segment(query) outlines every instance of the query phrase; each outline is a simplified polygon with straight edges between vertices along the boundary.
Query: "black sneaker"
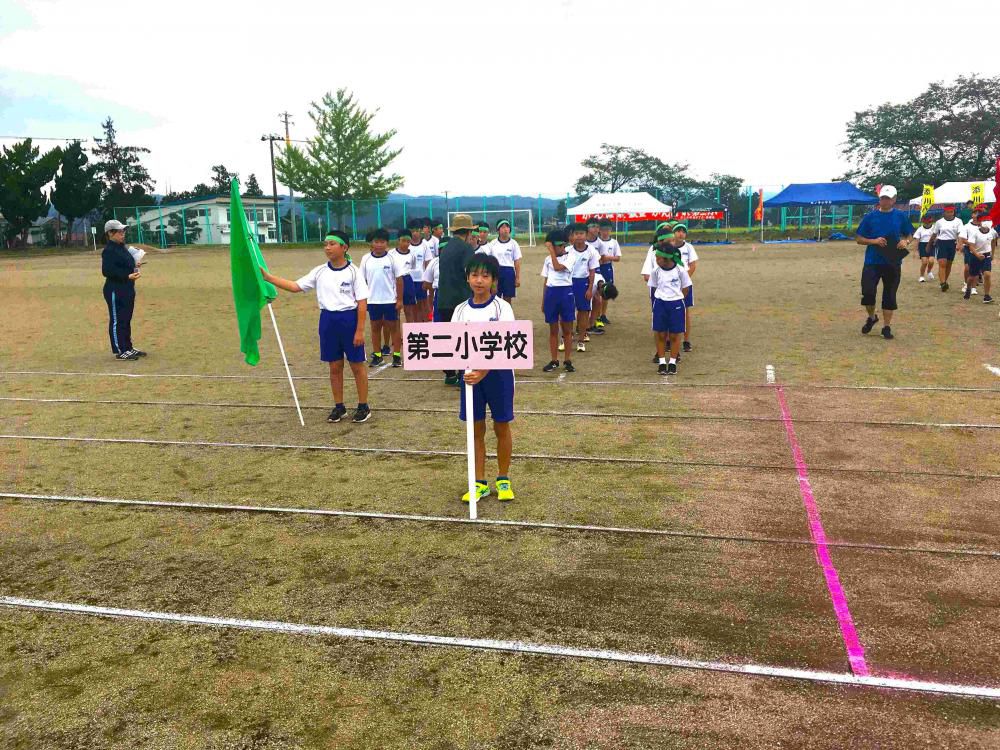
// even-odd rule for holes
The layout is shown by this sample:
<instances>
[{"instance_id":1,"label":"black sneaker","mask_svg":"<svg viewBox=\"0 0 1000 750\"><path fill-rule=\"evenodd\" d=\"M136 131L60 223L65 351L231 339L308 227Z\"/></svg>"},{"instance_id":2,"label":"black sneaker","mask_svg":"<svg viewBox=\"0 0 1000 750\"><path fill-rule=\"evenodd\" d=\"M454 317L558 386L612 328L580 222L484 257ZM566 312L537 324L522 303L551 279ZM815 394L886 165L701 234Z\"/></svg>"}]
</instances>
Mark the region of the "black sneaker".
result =
<instances>
[{"instance_id":1,"label":"black sneaker","mask_svg":"<svg viewBox=\"0 0 1000 750\"><path fill-rule=\"evenodd\" d=\"M116 359L120 360L129 361L136 360L141 356L134 350L128 350L116 356Z\"/></svg>"},{"instance_id":2,"label":"black sneaker","mask_svg":"<svg viewBox=\"0 0 1000 750\"><path fill-rule=\"evenodd\" d=\"M993 298L989 295L988 294L983 297L983 298L982 302L985 304L989 304L993 302Z\"/></svg>"},{"instance_id":3,"label":"black sneaker","mask_svg":"<svg viewBox=\"0 0 1000 750\"><path fill-rule=\"evenodd\" d=\"M677 367L676 363L669 363L667 366L667 375L673 375L677 373Z\"/></svg>"},{"instance_id":4,"label":"black sneaker","mask_svg":"<svg viewBox=\"0 0 1000 750\"><path fill-rule=\"evenodd\" d=\"M965 291L963 297L965 300L969 300L971 296L974 287L968 286L967 286Z\"/></svg>"},{"instance_id":5,"label":"black sneaker","mask_svg":"<svg viewBox=\"0 0 1000 750\"><path fill-rule=\"evenodd\" d=\"M383 363L383 359L382 355L377 353L373 353L370 360L369 365L371 367L375 367L379 366Z\"/></svg>"},{"instance_id":6,"label":"black sneaker","mask_svg":"<svg viewBox=\"0 0 1000 750\"><path fill-rule=\"evenodd\" d=\"M593 326L587 329L587 334L601 335L604 333L603 329Z\"/></svg>"},{"instance_id":7,"label":"black sneaker","mask_svg":"<svg viewBox=\"0 0 1000 750\"><path fill-rule=\"evenodd\" d=\"M572 373L576 371L576 370L573 364L569 359L564 362L564 370L568 373Z\"/></svg>"},{"instance_id":8,"label":"black sneaker","mask_svg":"<svg viewBox=\"0 0 1000 750\"><path fill-rule=\"evenodd\" d=\"M383 346L380 353L382 357L390 356L392 352L391 351L391 347L389 346Z\"/></svg>"},{"instance_id":9,"label":"black sneaker","mask_svg":"<svg viewBox=\"0 0 1000 750\"><path fill-rule=\"evenodd\" d=\"M658 374L665 376L668 374L668 367L666 363L662 363L658 365Z\"/></svg>"},{"instance_id":10,"label":"black sneaker","mask_svg":"<svg viewBox=\"0 0 1000 750\"><path fill-rule=\"evenodd\" d=\"M600 320L604 325L608 325L610 324L610 320L604 315L600 316L599 316L598 320Z\"/></svg>"},{"instance_id":11,"label":"black sneaker","mask_svg":"<svg viewBox=\"0 0 1000 750\"><path fill-rule=\"evenodd\" d=\"M371 410L369 406L365 405L359 405L355 411L351 421L354 423L362 423L368 421L371 416Z\"/></svg>"},{"instance_id":12,"label":"black sneaker","mask_svg":"<svg viewBox=\"0 0 1000 750\"><path fill-rule=\"evenodd\" d=\"M147 355L148 354L144 351L133 349L132 351L139 357L146 357Z\"/></svg>"},{"instance_id":13,"label":"black sneaker","mask_svg":"<svg viewBox=\"0 0 1000 750\"><path fill-rule=\"evenodd\" d=\"M940 287L942 292L947 292L949 288L949 284L946 282L941 282Z\"/></svg>"},{"instance_id":14,"label":"black sneaker","mask_svg":"<svg viewBox=\"0 0 1000 750\"><path fill-rule=\"evenodd\" d=\"M659 355L655 353L654 354L652 360L653 363L655 364L659 362Z\"/></svg>"},{"instance_id":15,"label":"black sneaker","mask_svg":"<svg viewBox=\"0 0 1000 750\"><path fill-rule=\"evenodd\" d=\"M336 423L340 422L347 412L346 406L335 406L328 416L327 423Z\"/></svg>"},{"instance_id":16,"label":"black sneaker","mask_svg":"<svg viewBox=\"0 0 1000 750\"><path fill-rule=\"evenodd\" d=\"M692 351L692 347L690 341L683 341L682 347L684 352L690 352Z\"/></svg>"},{"instance_id":17,"label":"black sneaker","mask_svg":"<svg viewBox=\"0 0 1000 750\"><path fill-rule=\"evenodd\" d=\"M542 368L543 372L551 372L559 368L559 364L558 360L552 360Z\"/></svg>"},{"instance_id":18,"label":"black sneaker","mask_svg":"<svg viewBox=\"0 0 1000 750\"><path fill-rule=\"evenodd\" d=\"M881 334L885 340L889 340L893 339L894 335L892 334L890 326L886 325L881 330Z\"/></svg>"},{"instance_id":19,"label":"black sneaker","mask_svg":"<svg viewBox=\"0 0 1000 750\"><path fill-rule=\"evenodd\" d=\"M862 334L868 334L879 320L879 318L876 314L875 316L867 318L866 322L863 326L861 330Z\"/></svg>"},{"instance_id":20,"label":"black sneaker","mask_svg":"<svg viewBox=\"0 0 1000 750\"><path fill-rule=\"evenodd\" d=\"M398 368L403 366L401 355L397 354L392 354L392 368Z\"/></svg>"}]
</instances>

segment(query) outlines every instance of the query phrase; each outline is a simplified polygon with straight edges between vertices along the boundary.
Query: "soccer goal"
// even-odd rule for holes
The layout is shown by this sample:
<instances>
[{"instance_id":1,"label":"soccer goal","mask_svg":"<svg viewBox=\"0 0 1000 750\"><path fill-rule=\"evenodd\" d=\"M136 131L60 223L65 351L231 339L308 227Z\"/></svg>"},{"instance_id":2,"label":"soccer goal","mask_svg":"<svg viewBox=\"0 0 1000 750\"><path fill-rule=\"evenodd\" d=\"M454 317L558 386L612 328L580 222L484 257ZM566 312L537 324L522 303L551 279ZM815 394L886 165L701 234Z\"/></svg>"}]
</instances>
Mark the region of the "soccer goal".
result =
<instances>
[{"instance_id":1,"label":"soccer goal","mask_svg":"<svg viewBox=\"0 0 1000 750\"><path fill-rule=\"evenodd\" d=\"M532 209L503 209L501 210L451 211L447 212L447 226L451 225L452 217L459 214L466 214L471 216L474 222L485 221L490 224L490 236L495 237L497 233L495 228L498 221L505 219L511 222L513 239L527 239L528 246L535 246L535 236L534 215Z\"/></svg>"}]
</instances>

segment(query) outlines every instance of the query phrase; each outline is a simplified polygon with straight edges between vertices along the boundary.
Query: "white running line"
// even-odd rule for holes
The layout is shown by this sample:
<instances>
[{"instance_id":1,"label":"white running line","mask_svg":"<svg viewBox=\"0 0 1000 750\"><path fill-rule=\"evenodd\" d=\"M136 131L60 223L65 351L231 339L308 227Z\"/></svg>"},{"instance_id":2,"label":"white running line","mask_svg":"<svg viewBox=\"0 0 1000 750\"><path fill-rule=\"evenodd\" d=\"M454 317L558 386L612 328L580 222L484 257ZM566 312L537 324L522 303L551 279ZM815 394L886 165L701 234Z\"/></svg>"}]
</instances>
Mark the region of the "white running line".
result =
<instances>
[{"instance_id":1,"label":"white running line","mask_svg":"<svg viewBox=\"0 0 1000 750\"><path fill-rule=\"evenodd\" d=\"M334 637L346 639L384 641L422 645L605 661L798 680L819 683L874 688L880 688L995 700L1000 699L1000 688L995 687L933 682L901 678L887 678L765 665L694 660L657 654L583 648L516 641L446 636L338 627L274 621L227 618L154 611L115 608L14 597L0 597L0 606L23 609L169 623L273 632L287 634Z\"/></svg>"},{"instance_id":2,"label":"white running line","mask_svg":"<svg viewBox=\"0 0 1000 750\"><path fill-rule=\"evenodd\" d=\"M1000 367L996 367L989 364L984 363L984 367L993 374L1000 377Z\"/></svg>"},{"instance_id":3,"label":"white running line","mask_svg":"<svg viewBox=\"0 0 1000 750\"><path fill-rule=\"evenodd\" d=\"M768 364L765 368L766 380L766 384L775 384L775 369L773 365Z\"/></svg>"},{"instance_id":4,"label":"white running line","mask_svg":"<svg viewBox=\"0 0 1000 750\"><path fill-rule=\"evenodd\" d=\"M269 375L234 375L102 372L54 371L0 371L0 376L30 376L34 375L96 377L219 379L237 380L287 380L285 376ZM783 385L785 389L869 390L873 391L964 392L1000 393L1000 388L944 386L899 386L853 385L803 383ZM679 382L670 384L676 388L768 388L767 384L755 383ZM664 381L609 380L603 381L574 381L577 385L615 385L661 387ZM392 382L440 382L440 378L422 377L380 377L369 380ZM551 385L555 382L546 378L536 378L529 376L522 376L518 378L518 385ZM328 380L327 375L309 376L293 376L295 380Z\"/></svg>"},{"instance_id":5,"label":"white running line","mask_svg":"<svg viewBox=\"0 0 1000 750\"><path fill-rule=\"evenodd\" d=\"M469 526L482 526L590 532L629 535L657 536L728 542L797 546L813 546L813 540L776 537L740 536L715 533L629 527L612 527L592 525L545 522L426 515L293 507L221 504L174 501L139 500L86 496L48 495L7 492L0 492L0 498L22 500L120 506L130 506L197 511L326 516L331 517L427 523L459 524ZM1000 551L978 550L955 548L913 547L856 542L828 542L826 546L879 551L1000 558Z\"/></svg>"},{"instance_id":6,"label":"white running line","mask_svg":"<svg viewBox=\"0 0 1000 750\"><path fill-rule=\"evenodd\" d=\"M13 397L0 397L0 402L57 403L75 404L161 406L266 409L289 409L287 404L220 402L201 402L146 400L62 398ZM783 422L780 417L670 413L641 413L554 411L519 409L517 413L526 416L579 417L641 419L769 422ZM909 421L886 421L802 418L795 421L801 424L846 424L879 427L903 427L1000 430L1000 424L982 423L948 423ZM378 406L378 411L409 413L436 413L454 415L455 409L424 407L392 407ZM328 411L329 405L301 405L302 409Z\"/></svg>"},{"instance_id":7,"label":"white running line","mask_svg":"<svg viewBox=\"0 0 1000 750\"><path fill-rule=\"evenodd\" d=\"M428 450L374 447L300 444L223 442L219 441L192 441L136 438L85 437L15 434L0 434L0 440L9 440L151 445L160 446L230 448L245 449L329 451L327 452L385 454L396 455L467 457L467 453L463 451ZM666 459L648 457L618 457L583 455L562 455L527 453L522 454L514 453L511 458L523 460L570 461L598 463L680 466L774 471L797 471L794 466L775 464L756 464ZM811 468L814 473L819 472L956 478L978 481L1000 479L1000 474L976 474L970 473L819 466ZM496 457L496 453L486 453L487 457Z\"/></svg>"}]
</instances>

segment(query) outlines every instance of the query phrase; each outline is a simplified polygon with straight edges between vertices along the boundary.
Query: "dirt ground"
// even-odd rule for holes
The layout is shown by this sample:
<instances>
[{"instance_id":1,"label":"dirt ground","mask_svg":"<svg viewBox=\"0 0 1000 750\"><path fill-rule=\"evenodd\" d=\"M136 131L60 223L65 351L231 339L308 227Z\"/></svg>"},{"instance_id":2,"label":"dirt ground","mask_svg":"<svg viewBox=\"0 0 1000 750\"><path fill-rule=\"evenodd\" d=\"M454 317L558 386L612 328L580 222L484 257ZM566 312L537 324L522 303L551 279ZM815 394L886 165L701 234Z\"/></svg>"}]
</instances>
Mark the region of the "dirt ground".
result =
<instances>
[{"instance_id":1,"label":"dirt ground","mask_svg":"<svg viewBox=\"0 0 1000 750\"><path fill-rule=\"evenodd\" d=\"M646 248L626 247L607 332L574 357L575 374L544 374L548 335L540 315L542 249L528 247L515 312L535 320L535 371L517 374L513 503L481 502L480 518L672 530L690 537L117 506L0 498L0 595L138 609L637 651L713 661L848 672L845 649L814 548L775 388L765 383L768 364L782 387L835 564L872 674L1000 687L1000 520L1000 379L983 365L1000 366L998 309L916 281L915 261L907 259L892 342L860 334L860 248L850 244L699 247L691 353L683 357L675 383L656 375L647 296L638 273ZM710 748L983 748L1000 746L1000 702L664 668L193 627L0 608L0 746L15 748ZM299 427L269 324L265 321L261 366L249 369L239 356L226 252L184 249L151 257L140 284L133 332L147 359L120 363L109 355L98 258L92 254L0 258L0 434L27 436L120 438L312 446L274 449L0 439L0 492L463 516L464 433L457 417L457 393L433 374L388 369L372 374L370 423L329 425L330 392L317 350L315 297L284 294L274 303L307 420ZM321 249L269 252L271 270L293 279L324 260Z\"/></svg>"}]
</instances>

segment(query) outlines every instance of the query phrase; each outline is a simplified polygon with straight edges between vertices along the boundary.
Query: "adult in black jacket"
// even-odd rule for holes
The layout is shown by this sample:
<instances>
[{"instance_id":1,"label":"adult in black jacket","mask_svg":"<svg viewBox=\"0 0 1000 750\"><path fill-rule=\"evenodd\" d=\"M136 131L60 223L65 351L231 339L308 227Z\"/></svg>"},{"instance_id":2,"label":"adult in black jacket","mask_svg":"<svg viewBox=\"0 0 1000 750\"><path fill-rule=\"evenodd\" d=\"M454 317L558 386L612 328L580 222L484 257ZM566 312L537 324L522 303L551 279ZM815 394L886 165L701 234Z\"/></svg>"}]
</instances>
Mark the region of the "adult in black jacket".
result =
<instances>
[{"instance_id":1,"label":"adult in black jacket","mask_svg":"<svg viewBox=\"0 0 1000 750\"><path fill-rule=\"evenodd\" d=\"M477 250L469 243L473 225L471 216L466 214L458 214L452 217L452 223L448 230L453 234L448 243L440 251L438 269L439 273L439 282L436 299L435 321L450 322L455 308L471 296L471 291L465 275L465 266ZM461 375L451 370L445 372L445 383L451 385L461 385Z\"/></svg>"},{"instance_id":2,"label":"adult in black jacket","mask_svg":"<svg viewBox=\"0 0 1000 750\"><path fill-rule=\"evenodd\" d=\"M135 280L141 275L133 257L125 245L125 225L115 219L105 223L105 231L108 241L102 253L102 273L106 279L103 290L104 297L109 309L109 335L112 351L116 358L122 360L134 360L146 354L133 348L131 336L131 321L135 300Z\"/></svg>"}]
</instances>

